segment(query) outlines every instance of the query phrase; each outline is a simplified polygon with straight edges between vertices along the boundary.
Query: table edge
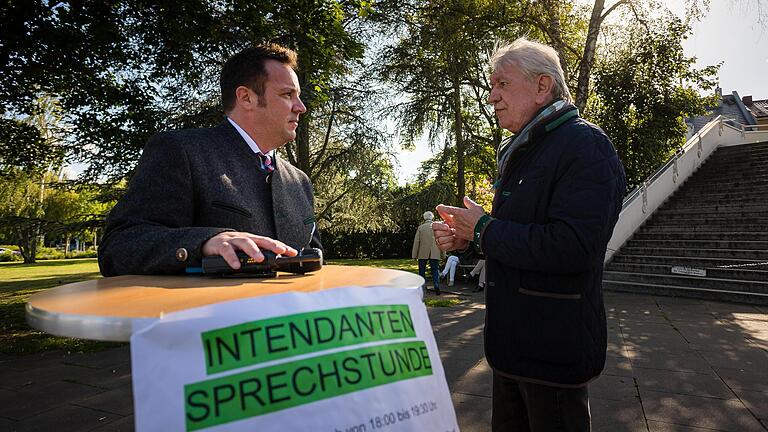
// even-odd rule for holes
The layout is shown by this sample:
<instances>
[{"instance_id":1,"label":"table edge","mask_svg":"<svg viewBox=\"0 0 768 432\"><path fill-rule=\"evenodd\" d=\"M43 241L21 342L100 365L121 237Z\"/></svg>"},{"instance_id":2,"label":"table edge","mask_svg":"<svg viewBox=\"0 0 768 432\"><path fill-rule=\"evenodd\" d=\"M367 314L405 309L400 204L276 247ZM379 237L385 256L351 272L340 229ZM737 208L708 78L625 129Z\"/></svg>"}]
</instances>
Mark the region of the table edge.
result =
<instances>
[{"instance_id":1,"label":"table edge","mask_svg":"<svg viewBox=\"0 0 768 432\"><path fill-rule=\"evenodd\" d=\"M62 313L55 313L36 308L26 303L26 320L31 327L49 334L58 336L90 340L124 342L128 342L132 334L133 321L141 318L90 316Z\"/></svg>"}]
</instances>

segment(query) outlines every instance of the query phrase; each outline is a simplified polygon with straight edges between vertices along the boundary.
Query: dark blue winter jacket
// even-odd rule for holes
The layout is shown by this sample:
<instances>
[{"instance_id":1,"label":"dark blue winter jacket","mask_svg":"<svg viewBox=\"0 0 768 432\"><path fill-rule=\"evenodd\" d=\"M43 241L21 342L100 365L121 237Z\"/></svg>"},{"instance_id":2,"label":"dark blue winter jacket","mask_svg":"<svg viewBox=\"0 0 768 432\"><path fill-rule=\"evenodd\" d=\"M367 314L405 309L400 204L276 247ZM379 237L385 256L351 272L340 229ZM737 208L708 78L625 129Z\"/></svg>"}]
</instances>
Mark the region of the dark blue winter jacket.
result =
<instances>
[{"instance_id":1,"label":"dark blue winter jacket","mask_svg":"<svg viewBox=\"0 0 768 432\"><path fill-rule=\"evenodd\" d=\"M505 376L526 381L566 387L581 387L599 375L604 366L606 351L606 323L601 284L605 252L620 210L626 187L624 171L611 142L602 130L578 117L572 117L549 132L543 124L533 130L529 142L515 151L510 158L504 176L497 185L491 217L496 218L484 230L480 246L487 258L487 302L485 336L486 357L494 371Z\"/></svg>"}]
</instances>

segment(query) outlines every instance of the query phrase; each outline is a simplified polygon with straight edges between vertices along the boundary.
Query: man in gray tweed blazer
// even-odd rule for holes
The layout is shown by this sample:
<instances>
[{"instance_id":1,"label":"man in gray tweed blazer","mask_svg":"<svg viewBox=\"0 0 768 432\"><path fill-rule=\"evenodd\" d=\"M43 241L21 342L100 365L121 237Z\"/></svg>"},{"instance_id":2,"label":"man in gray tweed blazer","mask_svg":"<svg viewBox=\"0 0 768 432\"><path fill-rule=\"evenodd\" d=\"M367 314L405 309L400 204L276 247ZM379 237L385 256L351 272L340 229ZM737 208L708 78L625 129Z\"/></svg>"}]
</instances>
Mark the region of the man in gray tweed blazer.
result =
<instances>
[{"instance_id":1,"label":"man in gray tweed blazer","mask_svg":"<svg viewBox=\"0 0 768 432\"><path fill-rule=\"evenodd\" d=\"M245 49L228 60L223 67L220 80L223 106L228 118L215 128L181 130L158 133L149 139L127 191L109 215L105 234L99 249L99 267L104 276L127 274L167 274L183 272L187 266L199 266L203 256L220 255L235 269L240 268L235 251L243 251L260 263L263 259L263 248L287 256L295 256L298 250L308 245L321 248L319 234L313 230L314 203L312 186L306 174L274 155L276 149L295 139L299 115L307 110L299 97L300 89L296 72L296 55L292 50L272 44Z\"/></svg>"}]
</instances>

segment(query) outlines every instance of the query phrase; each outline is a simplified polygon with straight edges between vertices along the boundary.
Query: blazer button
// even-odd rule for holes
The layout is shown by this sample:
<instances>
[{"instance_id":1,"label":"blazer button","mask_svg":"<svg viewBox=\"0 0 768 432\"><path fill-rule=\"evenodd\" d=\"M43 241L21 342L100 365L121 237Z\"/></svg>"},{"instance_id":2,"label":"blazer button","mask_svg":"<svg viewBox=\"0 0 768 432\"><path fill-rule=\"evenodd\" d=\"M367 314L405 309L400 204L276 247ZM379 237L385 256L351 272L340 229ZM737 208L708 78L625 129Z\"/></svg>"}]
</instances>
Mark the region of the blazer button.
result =
<instances>
[{"instance_id":1,"label":"blazer button","mask_svg":"<svg viewBox=\"0 0 768 432\"><path fill-rule=\"evenodd\" d=\"M181 262L182 262L186 261L188 257L188 253L186 249L184 248L180 248L176 250L175 255L177 260Z\"/></svg>"}]
</instances>

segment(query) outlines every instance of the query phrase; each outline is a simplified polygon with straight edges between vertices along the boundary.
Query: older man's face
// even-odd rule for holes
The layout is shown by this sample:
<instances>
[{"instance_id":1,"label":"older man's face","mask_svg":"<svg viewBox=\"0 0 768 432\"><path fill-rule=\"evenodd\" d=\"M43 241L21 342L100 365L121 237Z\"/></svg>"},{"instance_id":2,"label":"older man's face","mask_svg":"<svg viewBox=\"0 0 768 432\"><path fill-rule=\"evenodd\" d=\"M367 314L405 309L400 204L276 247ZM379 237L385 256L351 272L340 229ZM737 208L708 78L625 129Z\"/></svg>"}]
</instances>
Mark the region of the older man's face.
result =
<instances>
[{"instance_id":1,"label":"older man's face","mask_svg":"<svg viewBox=\"0 0 768 432\"><path fill-rule=\"evenodd\" d=\"M489 97L489 103L493 105L501 127L517 134L533 117L542 106L538 80L530 80L514 65L505 65L499 67L491 74L490 79L492 88Z\"/></svg>"}]
</instances>

